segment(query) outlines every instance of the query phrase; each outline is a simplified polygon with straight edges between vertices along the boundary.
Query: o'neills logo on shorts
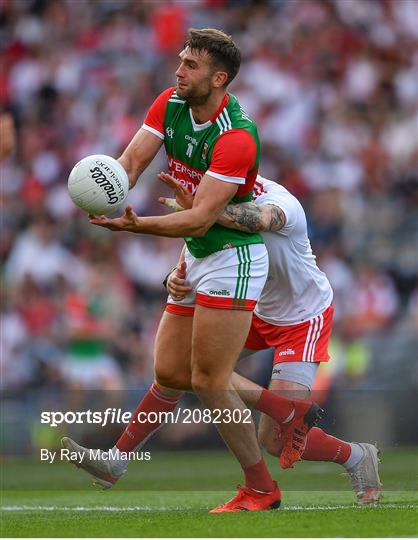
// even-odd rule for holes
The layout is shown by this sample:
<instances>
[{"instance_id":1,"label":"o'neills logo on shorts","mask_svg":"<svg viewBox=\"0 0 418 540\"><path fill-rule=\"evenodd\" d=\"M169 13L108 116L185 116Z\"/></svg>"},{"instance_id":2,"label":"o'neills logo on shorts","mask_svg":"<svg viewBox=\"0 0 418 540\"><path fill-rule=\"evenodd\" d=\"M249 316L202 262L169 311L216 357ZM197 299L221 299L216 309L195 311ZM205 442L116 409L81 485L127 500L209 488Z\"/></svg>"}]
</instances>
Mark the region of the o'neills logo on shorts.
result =
<instances>
[{"instance_id":1,"label":"o'neills logo on shorts","mask_svg":"<svg viewBox=\"0 0 418 540\"><path fill-rule=\"evenodd\" d=\"M226 290L217 291L213 290L210 290L209 293L210 295L225 296L230 296L230 291Z\"/></svg>"},{"instance_id":2,"label":"o'neills logo on shorts","mask_svg":"<svg viewBox=\"0 0 418 540\"><path fill-rule=\"evenodd\" d=\"M119 198L117 194L114 186L109 180L106 176L104 172L99 167L95 167L92 169L90 169L91 176L94 180L96 184L100 186L106 193L110 204L114 204L118 202Z\"/></svg>"},{"instance_id":3,"label":"o'neills logo on shorts","mask_svg":"<svg viewBox=\"0 0 418 540\"><path fill-rule=\"evenodd\" d=\"M293 355L295 355L295 351L294 350L289 348L289 349L279 352L278 356Z\"/></svg>"}]
</instances>

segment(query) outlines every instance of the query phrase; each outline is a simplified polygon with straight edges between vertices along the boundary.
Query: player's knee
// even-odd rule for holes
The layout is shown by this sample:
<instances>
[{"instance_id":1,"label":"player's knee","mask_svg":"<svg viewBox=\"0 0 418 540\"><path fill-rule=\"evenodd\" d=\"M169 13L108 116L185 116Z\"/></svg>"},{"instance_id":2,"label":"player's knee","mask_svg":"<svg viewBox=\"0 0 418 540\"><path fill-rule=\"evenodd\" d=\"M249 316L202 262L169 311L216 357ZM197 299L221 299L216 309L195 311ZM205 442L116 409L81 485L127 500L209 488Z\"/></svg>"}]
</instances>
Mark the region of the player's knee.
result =
<instances>
[{"instance_id":1,"label":"player's knee","mask_svg":"<svg viewBox=\"0 0 418 540\"><path fill-rule=\"evenodd\" d=\"M191 382L193 391L198 393L199 391L203 391L207 389L210 389L211 385L211 377L207 374L203 372L197 371L193 371L192 374Z\"/></svg>"},{"instance_id":2,"label":"player's knee","mask_svg":"<svg viewBox=\"0 0 418 540\"><path fill-rule=\"evenodd\" d=\"M169 388L181 390L187 390L191 388L190 374L176 372L176 371L169 369L165 366L155 366L155 379L157 383L164 387Z\"/></svg>"},{"instance_id":3,"label":"player's knee","mask_svg":"<svg viewBox=\"0 0 418 540\"><path fill-rule=\"evenodd\" d=\"M219 376L217 374L197 368L194 368L192 372L191 382L193 391L198 393L200 391L211 390L215 390L222 387L222 381L219 380Z\"/></svg>"}]
</instances>

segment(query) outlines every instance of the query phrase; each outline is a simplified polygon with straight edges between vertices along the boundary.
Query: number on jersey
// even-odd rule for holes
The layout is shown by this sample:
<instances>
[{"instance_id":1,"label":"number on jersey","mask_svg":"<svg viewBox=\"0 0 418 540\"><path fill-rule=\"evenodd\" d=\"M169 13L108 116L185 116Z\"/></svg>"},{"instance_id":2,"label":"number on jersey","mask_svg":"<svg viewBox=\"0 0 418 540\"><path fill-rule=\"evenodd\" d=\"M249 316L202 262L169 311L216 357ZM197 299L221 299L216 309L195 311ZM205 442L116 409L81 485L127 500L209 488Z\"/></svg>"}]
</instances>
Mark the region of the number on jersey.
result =
<instances>
[{"instance_id":1,"label":"number on jersey","mask_svg":"<svg viewBox=\"0 0 418 540\"><path fill-rule=\"evenodd\" d=\"M194 147L192 143L188 143L187 149L186 151L186 155L191 158L192 156L192 154Z\"/></svg>"}]
</instances>

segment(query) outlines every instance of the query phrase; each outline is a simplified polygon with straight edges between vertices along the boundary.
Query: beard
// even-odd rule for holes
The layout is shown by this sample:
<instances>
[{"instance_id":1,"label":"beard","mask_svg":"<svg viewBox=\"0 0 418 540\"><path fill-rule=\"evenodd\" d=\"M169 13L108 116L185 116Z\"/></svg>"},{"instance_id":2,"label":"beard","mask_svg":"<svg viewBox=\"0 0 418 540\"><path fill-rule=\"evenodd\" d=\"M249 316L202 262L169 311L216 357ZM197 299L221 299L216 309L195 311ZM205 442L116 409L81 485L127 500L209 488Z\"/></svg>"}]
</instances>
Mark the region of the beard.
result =
<instances>
[{"instance_id":1,"label":"beard","mask_svg":"<svg viewBox=\"0 0 418 540\"><path fill-rule=\"evenodd\" d=\"M208 80L206 81L202 81L199 85L191 86L182 89L177 86L177 94L180 98L185 100L190 106L201 106L205 104L208 100L212 92L212 90Z\"/></svg>"}]
</instances>

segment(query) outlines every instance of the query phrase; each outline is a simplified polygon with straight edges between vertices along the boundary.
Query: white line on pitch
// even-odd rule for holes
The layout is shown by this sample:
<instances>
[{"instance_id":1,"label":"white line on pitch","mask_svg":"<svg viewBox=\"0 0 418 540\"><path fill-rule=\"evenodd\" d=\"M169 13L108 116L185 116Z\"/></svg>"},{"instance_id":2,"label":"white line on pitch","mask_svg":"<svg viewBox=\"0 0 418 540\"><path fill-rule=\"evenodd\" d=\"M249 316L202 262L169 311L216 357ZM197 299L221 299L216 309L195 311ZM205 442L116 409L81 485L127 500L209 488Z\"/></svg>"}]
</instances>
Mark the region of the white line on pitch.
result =
<instances>
[{"instance_id":1,"label":"white line on pitch","mask_svg":"<svg viewBox=\"0 0 418 540\"><path fill-rule=\"evenodd\" d=\"M288 506L281 509L287 511L300 511L307 510L305 511L330 510L340 510L347 509L362 510L368 508L396 509L414 509L418 508L418 504L394 504L390 503L384 504L378 504L364 505L362 506L354 504L350 505L320 506L312 506L308 507L302 506Z\"/></svg>"},{"instance_id":2,"label":"white line on pitch","mask_svg":"<svg viewBox=\"0 0 418 540\"><path fill-rule=\"evenodd\" d=\"M163 511L168 510L168 508L160 507L154 508L142 506L126 507L101 506L91 507L85 507L79 506L75 507L45 506L32 506L23 505L19 506L8 506L0 507L0 511L63 511L86 512L98 511L111 512L122 512L145 511Z\"/></svg>"},{"instance_id":3,"label":"white line on pitch","mask_svg":"<svg viewBox=\"0 0 418 540\"><path fill-rule=\"evenodd\" d=\"M90 512L126 512L145 511L149 512L154 511L170 511L183 510L186 508L151 507L141 506L124 507L106 506L85 507L79 506L75 507L45 506L35 506L21 505L19 506L6 506L0 507L0 511L8 511L12 512L25 511L55 511ZM418 508L418 504L381 504L370 506L345 505L325 506L285 506L280 511L307 511L330 510L341 510L348 509L361 510L367 508L398 509L414 509Z\"/></svg>"}]
</instances>

